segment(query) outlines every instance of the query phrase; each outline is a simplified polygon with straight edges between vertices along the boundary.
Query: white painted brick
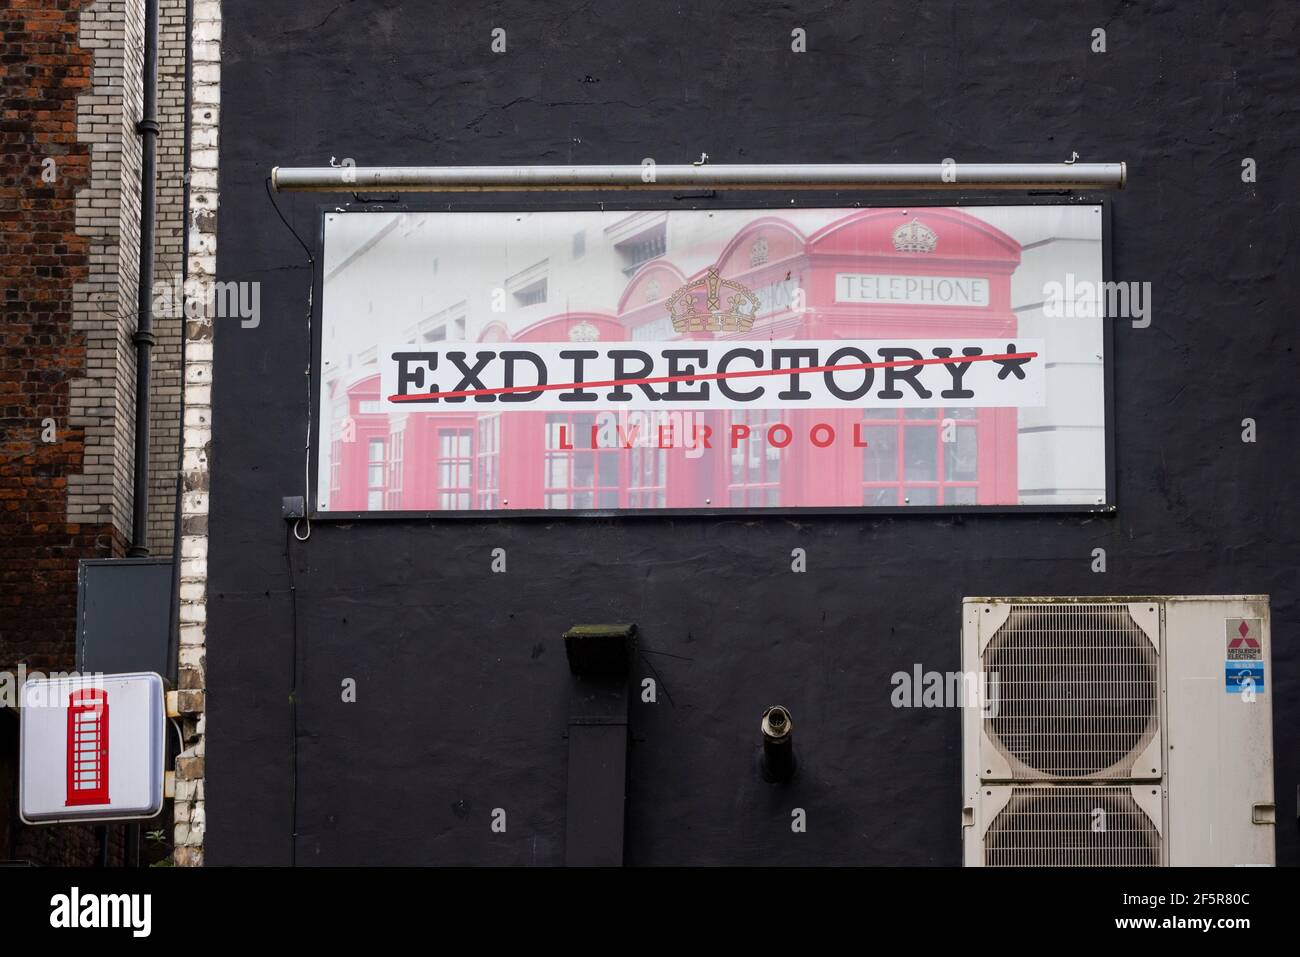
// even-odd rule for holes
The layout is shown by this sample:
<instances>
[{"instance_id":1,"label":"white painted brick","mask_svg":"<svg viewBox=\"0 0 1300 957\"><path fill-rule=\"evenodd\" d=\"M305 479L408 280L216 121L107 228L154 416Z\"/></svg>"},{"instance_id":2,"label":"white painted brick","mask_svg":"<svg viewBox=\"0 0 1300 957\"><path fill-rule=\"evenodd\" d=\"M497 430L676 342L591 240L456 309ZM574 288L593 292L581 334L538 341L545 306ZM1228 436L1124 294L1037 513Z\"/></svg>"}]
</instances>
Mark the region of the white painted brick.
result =
<instances>
[{"instance_id":1,"label":"white painted brick","mask_svg":"<svg viewBox=\"0 0 1300 957\"><path fill-rule=\"evenodd\" d=\"M218 193L221 8L220 0L193 0L189 38L193 80L189 117L191 147L189 172L190 210L183 226L188 244L187 274L199 280L216 275L217 244L212 213L220 207ZM184 371L174 381L184 381L185 408L181 463L187 476L208 472L207 446L211 443L211 383L214 375L212 339L189 340L186 344ZM205 618L207 535L183 535L181 546L181 662L202 672L206 649ZM201 860L205 821L204 780L188 781L183 800L178 793L178 807L184 802L186 810L175 817L174 846L198 852L184 856L184 861ZM183 722L187 742L194 742L186 753L201 757L205 750L206 716L187 716ZM208 493L195 491L182 494L181 511L187 517L208 514ZM205 323L209 336L217 332L210 321Z\"/></svg>"}]
</instances>

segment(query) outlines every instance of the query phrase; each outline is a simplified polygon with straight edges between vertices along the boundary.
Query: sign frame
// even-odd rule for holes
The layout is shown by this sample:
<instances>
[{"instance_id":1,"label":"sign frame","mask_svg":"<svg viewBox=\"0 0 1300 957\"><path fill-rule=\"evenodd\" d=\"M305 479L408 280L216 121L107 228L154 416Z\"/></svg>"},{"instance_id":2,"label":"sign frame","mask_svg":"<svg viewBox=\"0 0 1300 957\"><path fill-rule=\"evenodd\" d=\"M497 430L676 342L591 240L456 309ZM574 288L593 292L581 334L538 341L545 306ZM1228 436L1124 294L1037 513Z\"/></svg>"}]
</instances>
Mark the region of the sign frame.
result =
<instances>
[{"instance_id":1,"label":"sign frame","mask_svg":"<svg viewBox=\"0 0 1300 957\"><path fill-rule=\"evenodd\" d=\"M352 203L317 203L309 344L309 387L306 516L313 522L336 523L402 521L456 521L628 519L652 517L821 516L862 517L908 515L1041 514L1112 514L1117 511L1115 449L1114 318L1106 312L1106 296L1100 300L1103 346L1104 501L1093 504L1077 503L1061 504L768 506L547 509L465 509L321 510L318 504L319 490L324 284L325 225L328 214L402 213L629 212L748 210L772 212L795 209L951 208L972 207L1095 206L1101 209L1101 282L1112 282L1112 204L1108 197L1093 191L992 195L988 192L954 190L943 194L892 194L828 191L808 199L807 194L758 191L744 194L688 193L667 198L664 194L620 192L612 201L565 201L504 195L497 202L458 198L441 202L421 194L353 195Z\"/></svg>"}]
</instances>

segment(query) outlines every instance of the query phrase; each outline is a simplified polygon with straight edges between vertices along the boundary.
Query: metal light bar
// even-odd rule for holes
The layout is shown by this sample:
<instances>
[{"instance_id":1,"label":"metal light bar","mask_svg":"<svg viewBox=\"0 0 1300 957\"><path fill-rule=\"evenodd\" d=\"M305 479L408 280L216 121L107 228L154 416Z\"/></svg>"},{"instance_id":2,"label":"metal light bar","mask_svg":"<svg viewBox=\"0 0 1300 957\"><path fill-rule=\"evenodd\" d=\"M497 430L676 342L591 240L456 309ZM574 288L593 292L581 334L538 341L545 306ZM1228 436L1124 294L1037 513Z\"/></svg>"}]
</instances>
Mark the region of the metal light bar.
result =
<instances>
[{"instance_id":1,"label":"metal light bar","mask_svg":"<svg viewBox=\"0 0 1300 957\"><path fill-rule=\"evenodd\" d=\"M675 190L687 189L772 190L941 190L1120 189L1126 184L1125 163L950 164L840 164L577 166L415 167L273 167L271 178L276 190L330 192L427 192Z\"/></svg>"}]
</instances>

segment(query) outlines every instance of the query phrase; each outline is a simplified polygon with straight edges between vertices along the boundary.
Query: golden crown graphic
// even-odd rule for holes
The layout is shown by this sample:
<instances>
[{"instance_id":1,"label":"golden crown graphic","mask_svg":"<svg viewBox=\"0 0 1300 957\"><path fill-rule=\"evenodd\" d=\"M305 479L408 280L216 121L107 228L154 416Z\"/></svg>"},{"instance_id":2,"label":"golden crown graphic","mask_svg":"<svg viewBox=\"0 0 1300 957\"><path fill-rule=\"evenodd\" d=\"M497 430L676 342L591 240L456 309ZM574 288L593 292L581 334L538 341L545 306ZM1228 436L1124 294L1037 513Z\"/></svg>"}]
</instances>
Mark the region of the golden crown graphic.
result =
<instances>
[{"instance_id":1,"label":"golden crown graphic","mask_svg":"<svg viewBox=\"0 0 1300 957\"><path fill-rule=\"evenodd\" d=\"M937 243L937 236L935 232L922 224L916 218L909 223L899 227L892 233L893 243L896 250L902 252L915 252L926 253L935 251Z\"/></svg>"},{"instance_id":2,"label":"golden crown graphic","mask_svg":"<svg viewBox=\"0 0 1300 957\"><path fill-rule=\"evenodd\" d=\"M700 332L748 332L752 327L760 307L759 299L753 292L738 282L721 278L715 268L710 268L705 277L680 287L666 303L674 329L679 333ZM722 307L723 286L737 294L728 296L726 312Z\"/></svg>"}]
</instances>

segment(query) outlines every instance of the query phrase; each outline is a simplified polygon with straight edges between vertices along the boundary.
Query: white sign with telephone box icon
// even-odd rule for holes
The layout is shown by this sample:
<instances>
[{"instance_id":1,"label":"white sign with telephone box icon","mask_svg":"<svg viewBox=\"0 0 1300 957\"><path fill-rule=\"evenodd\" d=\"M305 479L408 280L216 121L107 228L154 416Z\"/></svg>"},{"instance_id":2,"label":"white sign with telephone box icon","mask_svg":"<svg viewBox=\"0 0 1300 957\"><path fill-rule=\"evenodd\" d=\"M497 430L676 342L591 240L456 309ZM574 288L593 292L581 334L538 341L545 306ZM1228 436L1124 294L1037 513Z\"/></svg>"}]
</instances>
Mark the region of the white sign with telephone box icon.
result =
<instances>
[{"instance_id":1,"label":"white sign with telephone box icon","mask_svg":"<svg viewBox=\"0 0 1300 957\"><path fill-rule=\"evenodd\" d=\"M91 675L28 680L23 686L20 741L20 817L27 824L152 818L161 811L164 793L165 733L165 690L162 678L153 672L116 675Z\"/></svg>"}]
</instances>

